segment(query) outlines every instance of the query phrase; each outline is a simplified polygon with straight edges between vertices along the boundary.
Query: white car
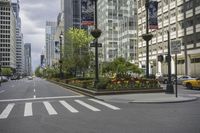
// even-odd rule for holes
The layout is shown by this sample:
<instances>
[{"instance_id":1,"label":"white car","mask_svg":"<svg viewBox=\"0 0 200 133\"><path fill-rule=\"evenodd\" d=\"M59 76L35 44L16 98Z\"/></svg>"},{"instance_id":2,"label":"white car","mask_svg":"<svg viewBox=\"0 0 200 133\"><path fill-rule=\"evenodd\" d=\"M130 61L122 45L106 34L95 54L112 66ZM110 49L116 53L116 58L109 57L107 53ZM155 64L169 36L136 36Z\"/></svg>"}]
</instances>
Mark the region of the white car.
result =
<instances>
[{"instance_id":1,"label":"white car","mask_svg":"<svg viewBox=\"0 0 200 133\"><path fill-rule=\"evenodd\" d=\"M33 77L32 76L28 76L28 80L33 80Z\"/></svg>"},{"instance_id":2,"label":"white car","mask_svg":"<svg viewBox=\"0 0 200 133\"><path fill-rule=\"evenodd\" d=\"M185 81L187 80L191 80L196 79L191 77L192 76L185 75L183 76L181 76L177 78L177 84L181 84Z\"/></svg>"}]
</instances>

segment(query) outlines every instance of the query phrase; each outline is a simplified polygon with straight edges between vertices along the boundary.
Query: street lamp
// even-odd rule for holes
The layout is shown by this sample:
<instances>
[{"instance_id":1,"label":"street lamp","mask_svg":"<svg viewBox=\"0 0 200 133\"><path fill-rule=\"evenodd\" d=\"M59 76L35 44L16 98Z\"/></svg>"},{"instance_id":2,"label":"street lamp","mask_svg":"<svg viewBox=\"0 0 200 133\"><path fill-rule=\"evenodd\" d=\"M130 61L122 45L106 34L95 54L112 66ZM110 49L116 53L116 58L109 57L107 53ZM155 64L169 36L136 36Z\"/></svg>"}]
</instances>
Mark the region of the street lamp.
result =
<instances>
[{"instance_id":1,"label":"street lamp","mask_svg":"<svg viewBox=\"0 0 200 133\"><path fill-rule=\"evenodd\" d=\"M171 81L171 57L170 53L171 55L170 41L170 35L169 31L167 31L168 37L168 54L166 59L168 64L168 80L166 88L166 93L168 93L173 94L174 92L174 90L173 85Z\"/></svg>"},{"instance_id":2,"label":"street lamp","mask_svg":"<svg viewBox=\"0 0 200 133\"><path fill-rule=\"evenodd\" d=\"M146 0L145 4L146 12L146 34L143 34L142 36L143 38L146 42L146 78L149 78L149 42L152 38L153 36L150 32L149 34L149 29L148 31L149 27L148 12L149 4L149 0Z\"/></svg>"},{"instance_id":3,"label":"street lamp","mask_svg":"<svg viewBox=\"0 0 200 133\"><path fill-rule=\"evenodd\" d=\"M98 38L99 38L101 34L101 30L99 28L98 30L97 16L98 18L97 13L97 1L99 0L93 0L95 3L95 29L91 31L91 35L95 38L95 87L99 80L99 75L98 70L99 72L98 67L99 67L98 62Z\"/></svg>"},{"instance_id":4,"label":"street lamp","mask_svg":"<svg viewBox=\"0 0 200 133\"><path fill-rule=\"evenodd\" d=\"M62 63L62 41L63 35L62 30L59 37L60 39L60 61L59 59L60 67L60 79L64 78L63 77L62 66L63 61Z\"/></svg>"}]
</instances>

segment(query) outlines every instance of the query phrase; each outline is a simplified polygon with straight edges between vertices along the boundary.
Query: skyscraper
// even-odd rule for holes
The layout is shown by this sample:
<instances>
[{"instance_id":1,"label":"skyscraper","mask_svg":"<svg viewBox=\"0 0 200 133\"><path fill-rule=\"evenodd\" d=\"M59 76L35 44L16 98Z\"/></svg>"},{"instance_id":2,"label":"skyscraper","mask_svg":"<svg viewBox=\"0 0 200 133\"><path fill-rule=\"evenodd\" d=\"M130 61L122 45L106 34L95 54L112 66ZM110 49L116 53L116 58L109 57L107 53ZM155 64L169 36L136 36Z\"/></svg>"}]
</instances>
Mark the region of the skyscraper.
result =
<instances>
[{"instance_id":1,"label":"skyscraper","mask_svg":"<svg viewBox=\"0 0 200 133\"><path fill-rule=\"evenodd\" d=\"M134 0L99 0L97 4L98 4L98 28L102 30L102 34L99 39L99 42L103 44L102 51L102 61L111 61L118 57L122 57L126 59L128 61L133 62L133 63L137 61L137 2Z\"/></svg>"},{"instance_id":2,"label":"skyscraper","mask_svg":"<svg viewBox=\"0 0 200 133\"><path fill-rule=\"evenodd\" d=\"M12 7L11 4L10 0L6 0L2 1L2 0L0 2L0 45L1 63L2 67L6 67L14 69L16 68L16 20L14 12Z\"/></svg>"},{"instance_id":3,"label":"skyscraper","mask_svg":"<svg viewBox=\"0 0 200 133\"><path fill-rule=\"evenodd\" d=\"M12 5L13 10L16 18L16 73L22 75L24 72L24 52L23 35L21 31L21 19L19 15L20 10L19 1L19 0L16 1L11 3Z\"/></svg>"},{"instance_id":4,"label":"skyscraper","mask_svg":"<svg viewBox=\"0 0 200 133\"><path fill-rule=\"evenodd\" d=\"M25 75L29 76L32 75L32 65L31 50L31 43L25 43L24 48L24 57L25 71Z\"/></svg>"},{"instance_id":5,"label":"skyscraper","mask_svg":"<svg viewBox=\"0 0 200 133\"><path fill-rule=\"evenodd\" d=\"M46 65L48 66L52 66L52 61L55 55L55 46L54 37L56 30L57 23L56 22L48 21L46 23L46 28L45 30L46 34L45 38L46 36Z\"/></svg>"},{"instance_id":6,"label":"skyscraper","mask_svg":"<svg viewBox=\"0 0 200 133\"><path fill-rule=\"evenodd\" d=\"M81 0L61 0L61 9L64 14L64 31L68 30L71 26L72 27L80 28L80 24L81 12Z\"/></svg>"}]
</instances>

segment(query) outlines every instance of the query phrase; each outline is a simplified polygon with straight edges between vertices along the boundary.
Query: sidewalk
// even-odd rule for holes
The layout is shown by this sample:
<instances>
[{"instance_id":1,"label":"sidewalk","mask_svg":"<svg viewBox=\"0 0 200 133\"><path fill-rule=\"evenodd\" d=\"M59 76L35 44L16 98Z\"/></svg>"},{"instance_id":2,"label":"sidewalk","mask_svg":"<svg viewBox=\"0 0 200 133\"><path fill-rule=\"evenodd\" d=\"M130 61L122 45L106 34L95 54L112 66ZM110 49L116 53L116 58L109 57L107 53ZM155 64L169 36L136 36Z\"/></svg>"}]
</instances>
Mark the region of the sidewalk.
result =
<instances>
[{"instance_id":1,"label":"sidewalk","mask_svg":"<svg viewBox=\"0 0 200 133\"><path fill-rule=\"evenodd\" d=\"M95 96L95 98L105 101L111 102L128 103L170 103L187 102L197 100L197 97L193 96L181 95L179 95L176 99L175 94L156 93L146 93L142 94L129 94L117 95L113 95L105 96L107 95L101 96Z\"/></svg>"}]
</instances>

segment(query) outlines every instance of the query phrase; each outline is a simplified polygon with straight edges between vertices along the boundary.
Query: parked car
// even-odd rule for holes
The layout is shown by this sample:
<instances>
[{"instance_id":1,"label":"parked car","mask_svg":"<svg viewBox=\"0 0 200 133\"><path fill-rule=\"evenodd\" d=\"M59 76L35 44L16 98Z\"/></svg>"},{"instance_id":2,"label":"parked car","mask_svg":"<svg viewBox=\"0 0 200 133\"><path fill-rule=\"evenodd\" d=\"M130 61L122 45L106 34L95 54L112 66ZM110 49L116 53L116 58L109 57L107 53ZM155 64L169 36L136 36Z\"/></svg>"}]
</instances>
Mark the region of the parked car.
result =
<instances>
[{"instance_id":1,"label":"parked car","mask_svg":"<svg viewBox=\"0 0 200 133\"><path fill-rule=\"evenodd\" d=\"M32 76L28 76L28 80L33 80L33 77Z\"/></svg>"},{"instance_id":2,"label":"parked car","mask_svg":"<svg viewBox=\"0 0 200 133\"><path fill-rule=\"evenodd\" d=\"M181 85L184 81L189 80L191 80L196 79L191 77L192 76L185 75L183 76L181 76L177 78L177 84ZM173 81L176 82L176 80Z\"/></svg>"},{"instance_id":3,"label":"parked car","mask_svg":"<svg viewBox=\"0 0 200 133\"><path fill-rule=\"evenodd\" d=\"M200 78L196 78L198 79L195 79L183 81L183 86L187 87L187 89L199 88L200 90Z\"/></svg>"},{"instance_id":4,"label":"parked car","mask_svg":"<svg viewBox=\"0 0 200 133\"><path fill-rule=\"evenodd\" d=\"M163 75L158 77L157 80L161 83L167 84L168 82L168 75L167 74L163 74ZM172 83L174 83L175 77L177 77L173 74L172 73L171 78Z\"/></svg>"},{"instance_id":5,"label":"parked car","mask_svg":"<svg viewBox=\"0 0 200 133\"><path fill-rule=\"evenodd\" d=\"M7 82L8 80L9 79L5 76L1 76L0 79L1 82Z\"/></svg>"}]
</instances>

